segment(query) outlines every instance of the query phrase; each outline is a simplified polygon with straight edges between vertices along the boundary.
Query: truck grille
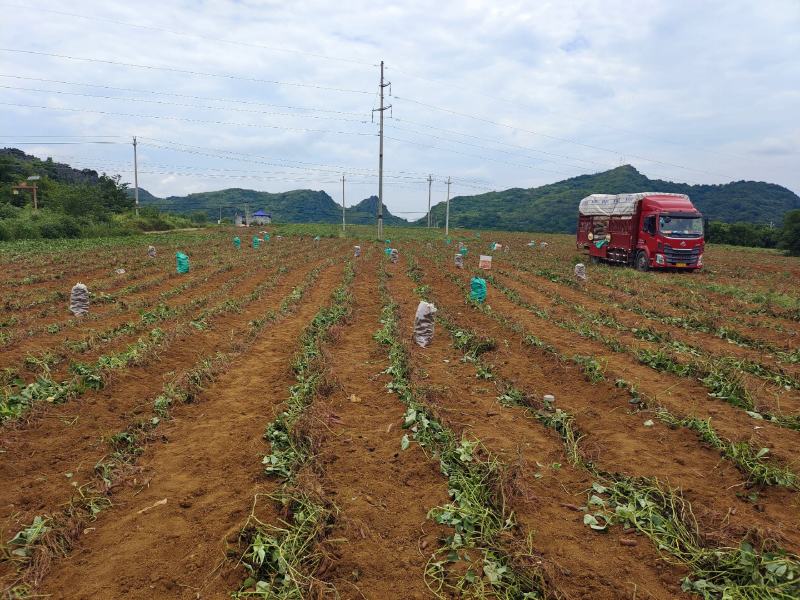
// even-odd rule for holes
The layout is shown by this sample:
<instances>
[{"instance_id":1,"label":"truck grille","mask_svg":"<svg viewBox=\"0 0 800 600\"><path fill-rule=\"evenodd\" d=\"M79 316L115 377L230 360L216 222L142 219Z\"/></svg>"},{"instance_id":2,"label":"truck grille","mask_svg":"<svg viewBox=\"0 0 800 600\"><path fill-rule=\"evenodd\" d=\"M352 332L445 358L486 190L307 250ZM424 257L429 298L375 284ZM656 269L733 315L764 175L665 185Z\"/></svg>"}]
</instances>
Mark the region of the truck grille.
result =
<instances>
[{"instance_id":1,"label":"truck grille","mask_svg":"<svg viewBox=\"0 0 800 600\"><path fill-rule=\"evenodd\" d=\"M664 246L664 256L667 265L674 265L678 263L684 263L688 266L692 266L696 265L700 254L700 248L696 247L691 249L676 249L666 244Z\"/></svg>"}]
</instances>

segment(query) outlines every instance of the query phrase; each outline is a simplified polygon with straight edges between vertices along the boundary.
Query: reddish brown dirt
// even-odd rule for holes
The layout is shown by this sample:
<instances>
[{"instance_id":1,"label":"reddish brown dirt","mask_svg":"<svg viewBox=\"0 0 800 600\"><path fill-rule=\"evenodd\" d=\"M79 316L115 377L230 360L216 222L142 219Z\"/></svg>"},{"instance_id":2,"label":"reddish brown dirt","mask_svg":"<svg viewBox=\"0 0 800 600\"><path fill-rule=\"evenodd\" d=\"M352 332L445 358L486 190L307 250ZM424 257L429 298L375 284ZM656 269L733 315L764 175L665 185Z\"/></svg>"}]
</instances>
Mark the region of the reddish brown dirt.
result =
<instances>
[{"instance_id":1,"label":"reddish brown dirt","mask_svg":"<svg viewBox=\"0 0 800 600\"><path fill-rule=\"evenodd\" d=\"M4 364L17 367L26 379L33 380L33 374L23 373L21 364L28 355L37 356L48 351L58 353L61 358L60 367L53 375L57 378L67 377L65 372L71 356L82 362L88 362L99 355L113 352L115 348L121 348L137 338L142 332L126 336L120 336L85 353L76 353L65 346L65 342L85 339L95 333L107 330L129 321L136 323L140 322L139 313L163 302L167 307L176 308L187 305L195 299L205 297L232 279L236 275L230 271L213 275L199 274L191 279L192 286L177 296L161 301L158 299L159 288L148 291L153 297L151 302L128 309L114 310L104 314L98 314L96 319L89 321L83 321L79 324L81 335L75 335L76 329L71 329L55 335L42 334L31 338L26 338L2 354L0 358ZM155 323L146 330L154 327L169 328L169 321ZM174 289L174 284L166 289Z\"/></svg>"},{"instance_id":2,"label":"reddish brown dirt","mask_svg":"<svg viewBox=\"0 0 800 600\"><path fill-rule=\"evenodd\" d=\"M722 459L717 451L700 443L694 433L684 428L671 430L648 413L632 413L627 394L607 383L591 384L585 381L576 366L560 362L543 351L524 346L520 336L509 331L491 319L464 305L462 293L443 278L430 275L424 281L432 284L435 297L459 325L474 329L501 342L499 349L484 359L494 365L492 370L538 398L548 392L556 395L557 405L575 416L577 429L585 436L581 445L601 469L636 476L656 476L671 486L680 488L692 503L705 531L725 543L734 544L747 534L758 539L774 539L794 552L800 550L800 494L777 486L760 490L757 504L742 500L735 494L748 492L741 474L730 462ZM657 424L648 429L642 425L650 418Z\"/></svg>"},{"instance_id":3,"label":"reddish brown dirt","mask_svg":"<svg viewBox=\"0 0 800 600\"><path fill-rule=\"evenodd\" d=\"M63 318L63 303L45 303L48 290L62 289L79 272L118 289L136 282L148 283L116 305L98 305L94 318L81 324L98 329L126 321L137 308L158 304L158 294L188 280L198 283L165 303L178 307L214 293L234 272L207 276L227 261L252 270L233 291L239 298L272 274L277 263L291 267L276 287L241 313L220 315L205 332L185 331L156 360L115 373L104 391L87 393L65 405L34 410L30 422L0 429L0 532L6 541L35 515L58 511L74 493L70 482L90 480L95 462L109 451L107 437L152 414L152 400L164 385L216 350L242 352L191 404L175 406L129 474L109 490L114 504L81 534L72 553L56 560L38 593L55 598L226 598L246 576L227 553L252 510L265 522L280 524L278 509L268 497L281 483L262 474L263 428L281 409L295 378L289 368L301 331L341 278L340 265L323 272L292 314L271 325L245 349L242 344L248 321L274 307L321 257L349 253L353 241L283 239L261 255L244 248L238 259L231 249L229 231L216 238L208 233L186 243L193 264L189 278L157 279L155 271L174 270L174 256L164 248L151 263L126 247L102 248L87 254L16 256L1 265L19 300L44 300L28 313L36 316L22 331ZM314 454L299 479L339 509L323 546L330 554L318 576L345 598L430 598L423 567L444 531L425 517L429 509L447 501L447 481L416 444L400 451L402 404L385 387L386 350L373 340L380 308L375 267L381 249L365 243L353 290L354 313L323 346L328 381L308 412L314 435ZM405 339L415 385L440 419L457 432L479 440L506 464L506 490L518 524L514 540L530 534L552 590L568 598L678 598L684 570L663 561L647 538L612 528L606 535L593 532L582 524L583 513L569 507L585 504L592 480L587 470L569 465L560 438L524 409L501 407L495 382L476 379L475 365L463 363L440 323L432 346L423 350ZM497 339L500 347L482 357L496 375L537 398L554 392L557 405L574 415L583 453L602 470L658 478L681 491L690 502L709 544L737 545L742 538L774 541L789 551L800 552L800 494L781 488L746 488L744 475L687 429L669 430L650 413L634 411L626 393L605 382L589 384L575 365L524 344L521 336L463 303L463 294L428 258L447 247L439 245L420 259L435 300L453 322ZM627 278L625 270L599 269L596 288L579 291L515 270L526 282L503 281L560 318L576 318L568 306L550 306L550 292L598 311L606 298L653 307L666 314L685 315L702 304L716 321L789 350L796 346L798 321L743 313L761 304L706 290L687 290L685 282L736 284L751 292L778 289L788 296L796 295L787 278L800 273L796 259L756 260L744 271L740 252L711 248L714 272L681 278L667 273ZM567 355L586 354L605 362L608 381L621 376L676 414L709 417L721 435L771 449L771 455L798 468L797 433L757 421L707 394L697 382L665 375L533 315L490 288L489 304ZM549 249L495 256L499 266L517 261L569 275L575 251L572 239L537 235L551 242ZM403 329L410 334L417 298L402 263L391 267L390 289L399 304ZM758 356L711 336L641 322L719 354ZM82 329L69 328L57 334L39 334L8 349L20 362L23 343L40 351L55 349ZM77 357L84 361L131 341L122 337ZM637 293L607 290L599 280L607 278ZM20 284L28 273L53 275L48 281ZM157 325L167 330L191 317L189 313ZM13 564L0 562L0 581L6 581ZM510 234L507 239L518 249L529 237ZM116 265L129 269L122 279L109 276ZM612 313L628 325L637 323L633 315ZM754 502L736 496L758 492ZM606 328L604 334L631 341ZM0 321L15 312L0 310Z\"/></svg>"},{"instance_id":4,"label":"reddish brown dirt","mask_svg":"<svg viewBox=\"0 0 800 600\"><path fill-rule=\"evenodd\" d=\"M518 409L503 409L496 401L497 392L491 383L476 379L474 366L461 362L446 333L440 328L433 344L425 350L408 343L417 384L428 389L443 423L471 438L479 438L487 449L509 465L514 474L512 485L518 493L510 502L524 533L533 533L535 548L551 566L549 570L553 583L559 591L576 598L617 598L638 593L637 597L666 598L682 597L679 583L685 572L662 561L657 552L645 538L637 538L633 547L622 546L619 539L627 537L617 530L605 535L595 534L582 523L583 513L564 507L585 504L592 480L588 475L568 465L556 435L533 423ZM390 284L392 294L399 305L402 322L410 329L418 299L411 292L413 283L399 274Z\"/></svg>"},{"instance_id":5,"label":"reddish brown dirt","mask_svg":"<svg viewBox=\"0 0 800 600\"><path fill-rule=\"evenodd\" d=\"M293 316L274 323L217 383L203 393L196 406L186 405L175 411L174 419L164 425L165 444L150 445L140 462L148 478L144 488L123 490L114 497L115 507L97 519L96 529L84 535L74 553L55 568L42 591L54 598L149 598L160 597L187 598L224 598L239 582L219 579L225 560L226 537L235 535L246 519L255 495L268 490L261 477L262 436L265 424L274 416L294 379L289 366L301 331L328 297L341 275L340 269L327 269ZM165 498L168 502L143 513L138 512Z\"/></svg>"},{"instance_id":6,"label":"reddish brown dirt","mask_svg":"<svg viewBox=\"0 0 800 600\"><path fill-rule=\"evenodd\" d=\"M745 373L743 377L745 384L752 395L759 411L778 414L792 414L800 412L800 392L793 390L787 390L775 384ZM506 276L495 273L494 277L500 283L513 290L518 291L523 299L528 303L548 311L551 322L569 323L581 320L579 316L570 305L557 305L545 294L531 286L520 283ZM661 344L639 340L632 334L601 325L592 325L593 329L608 337L614 338L630 349L635 350L644 348L653 351L660 350ZM631 327L642 327L644 319L635 317L629 320ZM626 322L626 318L617 312L613 316L620 322ZM595 346L602 346L598 341ZM711 358L721 358L721 356L714 356ZM678 359L686 360L684 356Z\"/></svg>"},{"instance_id":7,"label":"reddish brown dirt","mask_svg":"<svg viewBox=\"0 0 800 600\"><path fill-rule=\"evenodd\" d=\"M27 427L8 428L0 434L0 447L5 448L4 461L0 469L0 513L5 531L15 533L35 515L54 510L72 495L71 481L90 481L95 463L108 451L107 437L125 429L135 419L149 416L153 398L159 394L165 383L192 366L198 358L225 350L235 339L235 332L246 326L249 320L272 308L311 270L313 264L291 271L259 300L247 306L242 313L222 315L211 322L212 327L203 331L190 330L175 341L154 360L141 367L134 367L115 374L107 386L98 392L89 392L62 406L45 407ZM260 273L254 276L261 281L270 274ZM64 473L74 473L68 480Z\"/></svg>"},{"instance_id":8,"label":"reddish brown dirt","mask_svg":"<svg viewBox=\"0 0 800 600\"><path fill-rule=\"evenodd\" d=\"M608 351L598 344L562 329L551 323L539 318L508 300L498 291L491 291L487 301L493 308L517 321L539 337L557 348L561 353L571 356L576 354L592 356L606 366L605 373L610 380L621 378L634 382L643 394L654 399L674 413L680 415L690 414L703 418L713 417L716 430L729 439L749 441L758 447L769 447L774 455L788 463L795 460L794 450L797 446L800 432L781 428L766 421L754 421L743 411L718 400L709 397L706 389L698 382L655 371L639 363L632 357ZM466 281L469 275L463 275Z\"/></svg>"},{"instance_id":9,"label":"reddish brown dirt","mask_svg":"<svg viewBox=\"0 0 800 600\"><path fill-rule=\"evenodd\" d=\"M557 294L574 305L581 305L597 313L611 313L621 323L629 327L647 327L655 331L668 334L674 339L702 349L716 356L731 356L741 359L749 359L800 378L800 365L781 364L771 353L750 348L742 347L710 334L668 327L653 319L648 319L636 313L618 310L601 301L600 298L612 299L613 294L598 293L596 285L577 290L552 282L545 278L528 273L517 268L512 264L501 263L504 269L523 281L538 292L551 296Z\"/></svg>"},{"instance_id":10,"label":"reddish brown dirt","mask_svg":"<svg viewBox=\"0 0 800 600\"><path fill-rule=\"evenodd\" d=\"M344 598L397 598L397 585L401 585L403 598L430 598L431 594L425 585L425 565L443 530L426 517L428 509L449 502L446 479L440 473L438 461L426 456L417 444L404 451L400 449L402 417L406 407L384 387L390 378L380 373L388 366L387 351L371 338L378 328L381 307L374 258L360 263L358 275L354 283L354 311L349 322L335 334L335 343L326 348L326 361L335 385L333 393L316 401L316 411L329 423L329 427L319 427L320 447L315 457L314 470L321 469L320 485L325 495L337 505L341 516L330 534L331 538L349 540L336 546L336 560L325 576ZM396 577L403 573L402 584Z\"/></svg>"}]
</instances>

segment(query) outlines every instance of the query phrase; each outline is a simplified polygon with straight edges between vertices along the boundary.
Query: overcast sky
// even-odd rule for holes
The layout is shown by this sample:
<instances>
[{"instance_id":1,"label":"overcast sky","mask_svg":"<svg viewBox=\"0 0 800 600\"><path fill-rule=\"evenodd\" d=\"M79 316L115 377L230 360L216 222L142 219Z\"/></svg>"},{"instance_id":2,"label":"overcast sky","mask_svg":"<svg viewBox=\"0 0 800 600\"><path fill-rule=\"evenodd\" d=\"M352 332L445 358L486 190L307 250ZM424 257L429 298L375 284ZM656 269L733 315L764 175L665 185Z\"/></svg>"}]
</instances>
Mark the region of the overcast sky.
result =
<instances>
[{"instance_id":1,"label":"overcast sky","mask_svg":"<svg viewBox=\"0 0 800 600\"><path fill-rule=\"evenodd\" d=\"M121 175L133 183L131 136L139 136L139 185L160 197L236 186L276 192L300 188L322 189L341 202L341 174L345 173L348 206L377 192L377 122L379 61L386 61L387 93L384 200L391 210L414 219L427 208L427 174L433 174L433 202L444 200L447 176L453 177L453 195L514 187L530 187L630 163L650 177L697 183L718 183L742 179L771 181L800 192L800 0L726 1L558 1L372 2L158 1L116 2L85 0L71 2L0 2L0 145L20 147L36 155Z\"/></svg>"}]
</instances>

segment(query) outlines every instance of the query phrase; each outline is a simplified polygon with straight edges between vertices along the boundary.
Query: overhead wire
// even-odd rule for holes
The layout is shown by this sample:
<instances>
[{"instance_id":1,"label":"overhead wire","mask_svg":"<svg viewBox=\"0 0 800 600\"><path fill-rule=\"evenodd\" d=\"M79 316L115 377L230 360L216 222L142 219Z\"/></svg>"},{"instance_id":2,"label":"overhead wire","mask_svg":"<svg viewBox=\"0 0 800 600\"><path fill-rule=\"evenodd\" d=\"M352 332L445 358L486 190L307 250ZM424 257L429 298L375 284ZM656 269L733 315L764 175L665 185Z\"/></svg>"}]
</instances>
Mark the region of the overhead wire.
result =
<instances>
[{"instance_id":1,"label":"overhead wire","mask_svg":"<svg viewBox=\"0 0 800 600\"><path fill-rule=\"evenodd\" d=\"M7 89L19 91L47 93L117 101L135 102L208 110L220 110L272 116L285 116L296 118L326 119L347 122L368 123L364 116L360 119L352 119L334 116L309 114L263 111L230 107L207 106L192 104L171 102L154 99L132 98L117 96L109 96L89 94L59 90L20 87L0 85L0 89Z\"/></svg>"},{"instance_id":2,"label":"overhead wire","mask_svg":"<svg viewBox=\"0 0 800 600\"><path fill-rule=\"evenodd\" d=\"M198 34L161 27L133 23L125 21L92 15L92 16L50 9L41 7L2 2L0 6L31 10L93 21L104 22L122 26L165 33L178 36L190 37L206 41L213 41L227 44L276 52L290 53L299 55L303 55L325 60L342 62L367 66L376 66L373 61L369 61L310 52L296 49L267 45L239 40L234 40Z\"/></svg>"},{"instance_id":3,"label":"overhead wire","mask_svg":"<svg viewBox=\"0 0 800 600\"><path fill-rule=\"evenodd\" d=\"M657 160L640 155L594 145L567 138L532 130L496 121L475 115L458 111L408 98L394 95L393 99L414 104L435 110L501 127L574 145L619 156L621 154L655 164L711 175L730 178L730 176L673 163Z\"/></svg>"},{"instance_id":4,"label":"overhead wire","mask_svg":"<svg viewBox=\"0 0 800 600\"><path fill-rule=\"evenodd\" d=\"M82 113L141 118L178 121L191 123L272 129L299 132L322 133L328 134L366 136L375 137L376 133L330 130L294 127L288 127L266 124L232 122L196 119L166 115L154 115L105 111L93 109L79 109L64 107L58 107L7 102L0 102L0 105L49 110L55 110Z\"/></svg>"},{"instance_id":5,"label":"overhead wire","mask_svg":"<svg viewBox=\"0 0 800 600\"><path fill-rule=\"evenodd\" d=\"M214 73L184 69L173 67L141 64L86 57L79 57L61 54L30 50L6 48L0 48L0 52L34 55L75 61L104 64L155 71L160 71L206 77L227 79L286 86L308 88L346 93L365 94L370 95L374 92L369 91L335 87L318 84L273 80L219 73Z\"/></svg>"},{"instance_id":6,"label":"overhead wire","mask_svg":"<svg viewBox=\"0 0 800 600\"><path fill-rule=\"evenodd\" d=\"M63 80L21 76L20 75L0 74L0 78L8 78L24 80L94 88L135 93L201 100L216 102L261 106L294 110L300 110L338 114L349 116L363 116L363 113L322 108L271 103L260 101L202 96L154 90L130 88Z\"/></svg>"}]
</instances>

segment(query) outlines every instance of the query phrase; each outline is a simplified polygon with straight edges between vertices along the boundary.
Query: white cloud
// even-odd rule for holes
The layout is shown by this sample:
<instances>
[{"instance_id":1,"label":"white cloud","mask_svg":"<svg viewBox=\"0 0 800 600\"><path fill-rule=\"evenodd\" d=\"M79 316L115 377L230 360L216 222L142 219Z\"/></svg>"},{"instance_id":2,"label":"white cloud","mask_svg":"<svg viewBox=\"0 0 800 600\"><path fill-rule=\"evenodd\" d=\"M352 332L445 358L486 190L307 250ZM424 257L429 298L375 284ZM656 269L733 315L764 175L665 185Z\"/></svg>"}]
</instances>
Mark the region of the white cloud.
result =
<instances>
[{"instance_id":1,"label":"white cloud","mask_svg":"<svg viewBox=\"0 0 800 600\"><path fill-rule=\"evenodd\" d=\"M800 105L800 6L796 1L730 2L586 0L572 3L470 1L370 3L207 1L110 3L88 0L70 5L44 0L27 9L0 5L3 14L2 47L235 76L213 77L0 51L0 74L134 89L138 93L0 76L0 85L128 98L119 100L3 88L3 102L54 107L47 110L0 105L0 128L10 146L27 136L105 135L140 136L140 184L158 196L243 185L276 192L306 186L340 197L339 166L349 173L348 204L377 192L377 139L370 119L377 88L377 61L385 59L395 119L387 119L387 136L386 147L386 203L395 211L423 210L427 203L426 173L435 174L434 201L443 199L447 175L455 179L454 193L472 193L475 177L493 188L527 187L631 162L650 176L697 183L744 179L770 180L800 191L796 126ZM130 181L131 146L47 145L39 141L37 152L103 170L118 170ZM155 148L157 139L260 156L241 161ZM300 106L358 114L366 123L350 122L352 115L284 109L254 103ZM244 80L239 78L281 81L370 92L362 94ZM240 100L248 105L153 94L149 91ZM412 100L479 117L475 119L431 109ZM307 170L285 168L286 160ZM86 20L58 12L89 16ZM55 107L97 112L64 111Z\"/></svg>"}]
</instances>

